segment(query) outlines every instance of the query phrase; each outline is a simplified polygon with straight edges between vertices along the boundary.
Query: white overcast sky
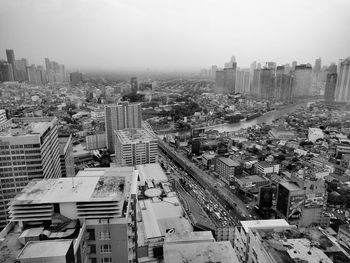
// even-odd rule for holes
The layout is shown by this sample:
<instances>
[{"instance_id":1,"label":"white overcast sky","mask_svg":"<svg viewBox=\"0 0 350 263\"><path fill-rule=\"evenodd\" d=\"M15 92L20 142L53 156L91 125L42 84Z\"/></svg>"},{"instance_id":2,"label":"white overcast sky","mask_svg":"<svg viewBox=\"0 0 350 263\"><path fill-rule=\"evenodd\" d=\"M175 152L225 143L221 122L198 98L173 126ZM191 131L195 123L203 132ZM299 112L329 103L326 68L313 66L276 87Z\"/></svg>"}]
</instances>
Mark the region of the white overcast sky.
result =
<instances>
[{"instance_id":1,"label":"white overcast sky","mask_svg":"<svg viewBox=\"0 0 350 263\"><path fill-rule=\"evenodd\" d=\"M296 60L301 63L314 63L315 58L322 57L323 63L328 64L350 55L350 0L173 0L0 0L0 58L6 58L5 49L13 48L17 59L24 57L31 63L44 64L44 57L48 57L61 63L72 69L97 69L106 70L133 69L198 69L215 64L221 67L235 54L239 67L249 67L250 63L255 60L259 62L272 61L282 64Z\"/></svg>"}]
</instances>

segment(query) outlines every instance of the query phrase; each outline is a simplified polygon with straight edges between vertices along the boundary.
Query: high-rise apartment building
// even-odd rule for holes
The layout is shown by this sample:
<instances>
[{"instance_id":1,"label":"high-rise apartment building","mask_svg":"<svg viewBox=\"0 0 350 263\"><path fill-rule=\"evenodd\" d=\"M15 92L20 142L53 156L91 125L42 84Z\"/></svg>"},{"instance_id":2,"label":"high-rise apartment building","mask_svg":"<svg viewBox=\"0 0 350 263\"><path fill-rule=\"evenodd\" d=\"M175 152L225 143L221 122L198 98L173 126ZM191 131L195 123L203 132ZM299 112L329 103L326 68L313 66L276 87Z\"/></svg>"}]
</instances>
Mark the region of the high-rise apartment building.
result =
<instances>
[{"instance_id":1,"label":"high-rise apartment building","mask_svg":"<svg viewBox=\"0 0 350 263\"><path fill-rule=\"evenodd\" d=\"M324 96L324 100L327 102L334 102L335 98L335 92L337 80L337 73L328 73L326 79L325 91Z\"/></svg>"},{"instance_id":2,"label":"high-rise apartment building","mask_svg":"<svg viewBox=\"0 0 350 263\"><path fill-rule=\"evenodd\" d=\"M28 63L26 59L22 58L21 60L16 60L15 63L15 67L17 79L19 81L28 81L28 74L27 69Z\"/></svg>"},{"instance_id":3,"label":"high-rise apartment building","mask_svg":"<svg viewBox=\"0 0 350 263\"><path fill-rule=\"evenodd\" d=\"M15 57L14 50L10 49L7 49L6 52L7 58L7 62L12 65L13 76L14 80L17 80L15 60Z\"/></svg>"},{"instance_id":4,"label":"high-rise apartment building","mask_svg":"<svg viewBox=\"0 0 350 263\"><path fill-rule=\"evenodd\" d=\"M315 73L319 73L321 71L322 63L322 62L321 58L319 58L315 60L314 71Z\"/></svg>"},{"instance_id":5,"label":"high-rise apartment building","mask_svg":"<svg viewBox=\"0 0 350 263\"><path fill-rule=\"evenodd\" d=\"M259 97L263 99L271 100L274 99L275 89L275 78L274 69L267 68L263 68L260 72L260 95Z\"/></svg>"},{"instance_id":6,"label":"high-rise apartment building","mask_svg":"<svg viewBox=\"0 0 350 263\"><path fill-rule=\"evenodd\" d=\"M60 156L61 169L61 173L62 177L71 177L75 176L74 161L73 152L72 135L68 136L59 136Z\"/></svg>"},{"instance_id":7,"label":"high-rise apartment building","mask_svg":"<svg viewBox=\"0 0 350 263\"><path fill-rule=\"evenodd\" d=\"M9 63L5 61L0 61L0 81L14 81L13 71L12 64Z\"/></svg>"},{"instance_id":8,"label":"high-rise apartment building","mask_svg":"<svg viewBox=\"0 0 350 263\"><path fill-rule=\"evenodd\" d=\"M238 70L237 73L236 84L236 88L235 92L237 93L241 93L248 94L250 91L250 72L247 70Z\"/></svg>"},{"instance_id":9,"label":"high-rise apartment building","mask_svg":"<svg viewBox=\"0 0 350 263\"><path fill-rule=\"evenodd\" d=\"M154 163L157 161L158 149L158 140L145 129L126 129L122 130L115 130L115 142L116 164L124 166L128 166L141 164Z\"/></svg>"},{"instance_id":10,"label":"high-rise apartment building","mask_svg":"<svg viewBox=\"0 0 350 263\"><path fill-rule=\"evenodd\" d=\"M293 96L296 97L303 97L311 95L311 90L312 80L311 75L312 69L311 65L307 64L300 64L302 65L297 65L295 68L294 74L293 89Z\"/></svg>"},{"instance_id":11,"label":"high-rise apartment building","mask_svg":"<svg viewBox=\"0 0 350 263\"><path fill-rule=\"evenodd\" d=\"M348 57L348 58L341 61L339 66L338 68L339 72L337 80L336 88L335 93L335 101L340 102L349 102L350 100L350 57Z\"/></svg>"},{"instance_id":12,"label":"high-rise apartment building","mask_svg":"<svg viewBox=\"0 0 350 263\"><path fill-rule=\"evenodd\" d=\"M35 178L61 178L59 143L58 142L56 118L18 118L7 121L0 125L0 172L1 178L0 195L1 199L0 206L0 227L4 227L7 221L7 203L31 180Z\"/></svg>"},{"instance_id":13,"label":"high-rise apartment building","mask_svg":"<svg viewBox=\"0 0 350 263\"><path fill-rule=\"evenodd\" d=\"M225 68L222 70L216 72L216 85L215 92L218 93L229 94L233 94L237 91L235 91L236 83L236 75L237 71L236 66L237 68L236 62L233 62L230 68Z\"/></svg>"},{"instance_id":14,"label":"high-rise apartment building","mask_svg":"<svg viewBox=\"0 0 350 263\"><path fill-rule=\"evenodd\" d=\"M278 66L276 71L275 90L275 94L274 96L277 101L280 101L285 103L289 103L292 101L293 97L292 98L293 92L292 93L293 85L293 77L290 75L285 73L286 71L284 66Z\"/></svg>"},{"instance_id":15,"label":"high-rise apartment building","mask_svg":"<svg viewBox=\"0 0 350 263\"><path fill-rule=\"evenodd\" d=\"M62 262L66 263L79 262L95 262L102 263L119 262L123 263L138 262L137 249L138 245L136 213L137 197L137 182L138 172L132 167L123 167L119 168L94 168L82 171L74 178L60 178L41 180L33 180L11 201L9 210L11 224L2 235L6 244L13 244L6 250L2 247L2 256L12 262Z\"/></svg>"},{"instance_id":16,"label":"high-rise apartment building","mask_svg":"<svg viewBox=\"0 0 350 263\"><path fill-rule=\"evenodd\" d=\"M136 94L138 90L138 85L137 78L135 77L131 77L131 82L130 80L131 86L131 93Z\"/></svg>"},{"instance_id":17,"label":"high-rise apartment building","mask_svg":"<svg viewBox=\"0 0 350 263\"><path fill-rule=\"evenodd\" d=\"M113 105L105 105L105 126L107 147L110 152L114 154L115 148L115 141L114 130L122 130L128 128L141 128L142 113L141 110L141 104L137 103L130 104L127 102L123 102Z\"/></svg>"},{"instance_id":18,"label":"high-rise apartment building","mask_svg":"<svg viewBox=\"0 0 350 263\"><path fill-rule=\"evenodd\" d=\"M31 66L27 67L28 77L29 82L33 84L40 85L44 82L43 75L41 71L33 64Z\"/></svg>"}]
</instances>

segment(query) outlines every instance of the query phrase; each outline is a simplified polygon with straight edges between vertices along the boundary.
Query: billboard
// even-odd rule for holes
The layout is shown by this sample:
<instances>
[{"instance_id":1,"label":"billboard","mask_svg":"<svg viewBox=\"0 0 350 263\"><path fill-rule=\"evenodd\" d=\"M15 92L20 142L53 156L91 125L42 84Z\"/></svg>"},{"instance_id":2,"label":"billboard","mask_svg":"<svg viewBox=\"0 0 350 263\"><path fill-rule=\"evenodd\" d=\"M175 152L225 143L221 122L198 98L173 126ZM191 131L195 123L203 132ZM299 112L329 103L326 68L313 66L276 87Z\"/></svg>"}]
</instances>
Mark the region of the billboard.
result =
<instances>
[{"instance_id":1,"label":"billboard","mask_svg":"<svg viewBox=\"0 0 350 263\"><path fill-rule=\"evenodd\" d=\"M311 208L322 207L324 204L325 199L324 198L324 194L322 193L311 193L313 194L308 194L306 195L305 204L305 208Z\"/></svg>"},{"instance_id":2,"label":"billboard","mask_svg":"<svg viewBox=\"0 0 350 263\"><path fill-rule=\"evenodd\" d=\"M267 187L260 187L259 196L259 209L269 209L272 207L273 195L274 190L273 187L269 186L265 186Z\"/></svg>"},{"instance_id":3,"label":"billboard","mask_svg":"<svg viewBox=\"0 0 350 263\"><path fill-rule=\"evenodd\" d=\"M288 215L288 220L296 220L300 218L301 217L302 209L303 208L305 199L304 200L304 195L299 195L301 196L291 196L290 199L290 203Z\"/></svg>"}]
</instances>

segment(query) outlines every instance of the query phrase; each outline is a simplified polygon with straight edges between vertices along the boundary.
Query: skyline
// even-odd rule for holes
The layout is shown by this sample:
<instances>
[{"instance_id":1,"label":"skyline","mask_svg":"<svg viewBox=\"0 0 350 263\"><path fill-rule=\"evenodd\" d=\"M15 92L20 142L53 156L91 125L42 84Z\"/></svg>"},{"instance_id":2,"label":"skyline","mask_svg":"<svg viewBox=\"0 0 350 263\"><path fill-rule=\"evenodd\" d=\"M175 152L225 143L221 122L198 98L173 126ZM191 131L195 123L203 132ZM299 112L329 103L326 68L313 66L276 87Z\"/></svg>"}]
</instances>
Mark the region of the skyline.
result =
<instances>
[{"instance_id":1,"label":"skyline","mask_svg":"<svg viewBox=\"0 0 350 263\"><path fill-rule=\"evenodd\" d=\"M316 58L322 57L322 64L327 65L349 56L347 48L350 44L350 36L346 27L350 22L350 18L345 14L350 7L350 2L345 0L327 1L295 1L287 0L282 3L272 0L261 2L252 0L242 3L235 1L192 1L188 3L184 1L164 1L154 0L145 2L133 1L116 1L106 0L97 2L80 0L76 1L58 0L40 1L16 1L0 0L0 31L4 39L0 44L0 59L6 59L5 49L15 49L16 59L27 58L31 64L44 65L44 58L47 57L65 64L69 70L104 70L108 71L121 70L196 70L214 65L221 67L234 55L240 68L248 68L253 61L261 62L274 61L279 65L289 63L295 60L299 63L309 63L313 65Z\"/></svg>"}]
</instances>

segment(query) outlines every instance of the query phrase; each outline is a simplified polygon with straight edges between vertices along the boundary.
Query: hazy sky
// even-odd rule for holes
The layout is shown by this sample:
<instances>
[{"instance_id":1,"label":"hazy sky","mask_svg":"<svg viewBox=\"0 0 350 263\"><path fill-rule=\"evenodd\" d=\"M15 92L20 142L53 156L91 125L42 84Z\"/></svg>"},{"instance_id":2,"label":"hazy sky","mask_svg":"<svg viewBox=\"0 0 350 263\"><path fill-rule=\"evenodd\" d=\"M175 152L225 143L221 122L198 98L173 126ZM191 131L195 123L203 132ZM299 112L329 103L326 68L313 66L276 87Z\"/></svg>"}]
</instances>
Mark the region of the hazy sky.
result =
<instances>
[{"instance_id":1,"label":"hazy sky","mask_svg":"<svg viewBox=\"0 0 350 263\"><path fill-rule=\"evenodd\" d=\"M235 54L239 67L248 67L252 61L275 61L279 64L286 63L296 60L301 63L310 62L314 64L315 58L321 56L324 63L335 62L350 55L350 0L168 0L0 0L0 58L6 58L5 49L11 48L15 50L16 59L27 57L30 63L44 64L44 57L48 57L66 65L69 69L99 69L104 70L135 69L142 70L148 68L152 70L167 69L197 69L215 64L221 66Z\"/></svg>"}]
</instances>

